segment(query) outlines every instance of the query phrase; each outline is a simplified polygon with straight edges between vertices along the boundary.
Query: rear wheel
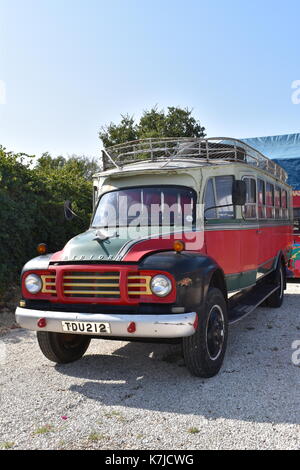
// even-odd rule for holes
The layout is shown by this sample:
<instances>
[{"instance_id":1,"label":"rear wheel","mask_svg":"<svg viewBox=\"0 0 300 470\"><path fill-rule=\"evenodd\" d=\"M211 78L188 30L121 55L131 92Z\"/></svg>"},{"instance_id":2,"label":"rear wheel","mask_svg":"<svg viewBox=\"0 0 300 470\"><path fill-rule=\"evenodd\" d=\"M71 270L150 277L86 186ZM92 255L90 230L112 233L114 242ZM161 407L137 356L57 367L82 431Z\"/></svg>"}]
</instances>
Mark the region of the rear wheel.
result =
<instances>
[{"instance_id":1,"label":"rear wheel","mask_svg":"<svg viewBox=\"0 0 300 470\"><path fill-rule=\"evenodd\" d=\"M88 336L80 335L37 331L37 337L39 346L45 357L51 361L58 363L67 363L75 361L81 358L87 350L91 340Z\"/></svg>"},{"instance_id":2,"label":"rear wheel","mask_svg":"<svg viewBox=\"0 0 300 470\"><path fill-rule=\"evenodd\" d=\"M217 374L221 368L226 350L228 333L228 329L227 306L222 292L216 288L210 288L206 300L204 311L198 312L198 326L193 336L183 338L183 353L187 368L195 376L208 378Z\"/></svg>"},{"instance_id":3,"label":"rear wheel","mask_svg":"<svg viewBox=\"0 0 300 470\"><path fill-rule=\"evenodd\" d=\"M286 280L285 279L285 270L281 261L280 259L278 263L278 264L273 276L274 287L277 287L277 290L266 299L266 305L272 308L278 308L282 306L283 301L285 285Z\"/></svg>"}]
</instances>

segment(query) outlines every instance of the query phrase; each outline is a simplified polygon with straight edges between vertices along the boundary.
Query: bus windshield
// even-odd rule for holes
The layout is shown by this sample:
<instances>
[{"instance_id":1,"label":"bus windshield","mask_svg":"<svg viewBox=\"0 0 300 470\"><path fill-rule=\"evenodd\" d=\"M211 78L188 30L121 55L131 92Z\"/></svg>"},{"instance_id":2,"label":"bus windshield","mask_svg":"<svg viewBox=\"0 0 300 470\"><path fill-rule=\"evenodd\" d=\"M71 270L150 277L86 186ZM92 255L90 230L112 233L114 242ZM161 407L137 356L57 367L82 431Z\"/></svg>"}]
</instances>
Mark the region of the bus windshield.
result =
<instances>
[{"instance_id":1,"label":"bus windshield","mask_svg":"<svg viewBox=\"0 0 300 470\"><path fill-rule=\"evenodd\" d=\"M111 191L103 194L100 198L93 217L92 223L92 227L98 228L109 227L127 227L133 224L137 226L182 226L185 224L193 224L195 221L196 193L193 189L181 186L145 186Z\"/></svg>"}]
</instances>

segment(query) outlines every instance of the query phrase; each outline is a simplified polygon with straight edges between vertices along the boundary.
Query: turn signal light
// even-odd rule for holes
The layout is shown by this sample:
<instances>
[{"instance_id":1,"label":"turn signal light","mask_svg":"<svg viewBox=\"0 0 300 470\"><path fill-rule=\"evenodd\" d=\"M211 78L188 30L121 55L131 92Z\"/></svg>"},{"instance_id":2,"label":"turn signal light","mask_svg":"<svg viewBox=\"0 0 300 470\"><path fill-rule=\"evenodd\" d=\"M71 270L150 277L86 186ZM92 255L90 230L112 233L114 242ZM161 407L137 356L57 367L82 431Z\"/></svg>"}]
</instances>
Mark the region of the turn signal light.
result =
<instances>
[{"instance_id":1,"label":"turn signal light","mask_svg":"<svg viewBox=\"0 0 300 470\"><path fill-rule=\"evenodd\" d=\"M40 243L37 247L37 252L41 255L42 255L46 254L47 250L47 245L44 243Z\"/></svg>"},{"instance_id":2,"label":"turn signal light","mask_svg":"<svg viewBox=\"0 0 300 470\"><path fill-rule=\"evenodd\" d=\"M185 248L185 246L184 242L180 240L176 240L173 245L173 247L174 251L178 253L182 252Z\"/></svg>"}]
</instances>

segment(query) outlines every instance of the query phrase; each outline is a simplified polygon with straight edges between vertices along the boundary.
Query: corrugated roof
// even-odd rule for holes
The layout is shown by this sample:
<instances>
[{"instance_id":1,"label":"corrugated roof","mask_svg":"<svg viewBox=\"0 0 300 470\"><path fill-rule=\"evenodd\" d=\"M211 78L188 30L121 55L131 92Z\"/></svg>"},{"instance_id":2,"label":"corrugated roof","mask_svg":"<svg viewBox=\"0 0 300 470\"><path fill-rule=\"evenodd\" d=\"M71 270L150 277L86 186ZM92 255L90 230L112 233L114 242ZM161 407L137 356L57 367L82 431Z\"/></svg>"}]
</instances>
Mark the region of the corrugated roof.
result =
<instances>
[{"instance_id":1,"label":"corrugated roof","mask_svg":"<svg viewBox=\"0 0 300 470\"><path fill-rule=\"evenodd\" d=\"M242 139L245 143L255 148L265 155L270 158L283 167L288 174L288 183L296 190L300 190L300 133L293 134L273 136L256 137L252 138Z\"/></svg>"},{"instance_id":2,"label":"corrugated roof","mask_svg":"<svg viewBox=\"0 0 300 470\"><path fill-rule=\"evenodd\" d=\"M300 132L295 134L291 134L272 136L257 137L251 138L241 139L246 143L250 145L255 148L268 157L272 159L281 159L300 158Z\"/></svg>"}]
</instances>

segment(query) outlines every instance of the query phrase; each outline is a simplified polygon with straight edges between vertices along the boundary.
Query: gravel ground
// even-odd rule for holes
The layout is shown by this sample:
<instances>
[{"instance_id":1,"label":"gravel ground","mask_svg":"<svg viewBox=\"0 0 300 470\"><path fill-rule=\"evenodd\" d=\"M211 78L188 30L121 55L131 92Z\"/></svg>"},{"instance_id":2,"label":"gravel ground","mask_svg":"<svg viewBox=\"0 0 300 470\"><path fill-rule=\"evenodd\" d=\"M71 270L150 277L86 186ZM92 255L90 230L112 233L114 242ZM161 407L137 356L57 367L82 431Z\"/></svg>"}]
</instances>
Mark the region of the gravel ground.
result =
<instances>
[{"instance_id":1,"label":"gravel ground","mask_svg":"<svg viewBox=\"0 0 300 470\"><path fill-rule=\"evenodd\" d=\"M40 352L33 332L15 329L0 338L0 447L18 449L177 449L182 450L205 449L300 449L300 367L292 363L292 343L300 338L299 296L300 284L289 284L283 307L279 309L260 308L246 319L230 328L230 338L224 366L218 376L208 380L192 377L184 366L178 346L146 344L93 340L84 358L76 363L58 366L49 362Z\"/></svg>"}]
</instances>

